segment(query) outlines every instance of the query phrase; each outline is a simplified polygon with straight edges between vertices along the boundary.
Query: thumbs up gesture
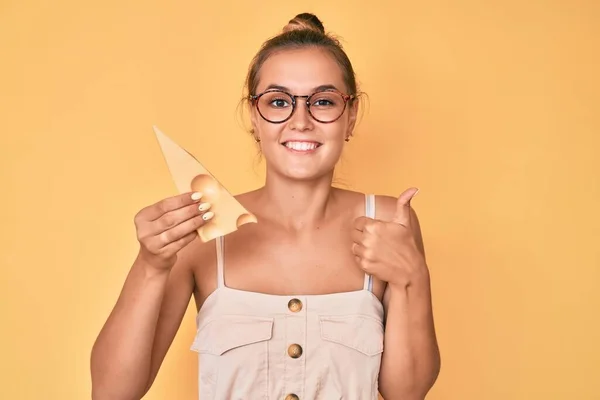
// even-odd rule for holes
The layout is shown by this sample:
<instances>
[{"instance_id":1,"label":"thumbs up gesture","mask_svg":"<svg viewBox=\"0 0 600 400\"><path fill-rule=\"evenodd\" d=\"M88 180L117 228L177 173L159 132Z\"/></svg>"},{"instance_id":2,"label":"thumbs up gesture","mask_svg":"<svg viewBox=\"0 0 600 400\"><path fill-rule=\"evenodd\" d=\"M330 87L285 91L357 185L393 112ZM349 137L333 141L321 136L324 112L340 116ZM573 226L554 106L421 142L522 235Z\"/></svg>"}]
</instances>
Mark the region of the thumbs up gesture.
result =
<instances>
[{"instance_id":1,"label":"thumbs up gesture","mask_svg":"<svg viewBox=\"0 0 600 400\"><path fill-rule=\"evenodd\" d=\"M421 248L418 222L410 204L418 189L412 188L403 192L399 197L396 204L396 209L389 221L384 221L363 216L359 217L355 220L352 235L352 251L360 268L367 273L388 284L400 288L408 287L416 281L428 276L428 272L424 255Z\"/></svg>"}]
</instances>

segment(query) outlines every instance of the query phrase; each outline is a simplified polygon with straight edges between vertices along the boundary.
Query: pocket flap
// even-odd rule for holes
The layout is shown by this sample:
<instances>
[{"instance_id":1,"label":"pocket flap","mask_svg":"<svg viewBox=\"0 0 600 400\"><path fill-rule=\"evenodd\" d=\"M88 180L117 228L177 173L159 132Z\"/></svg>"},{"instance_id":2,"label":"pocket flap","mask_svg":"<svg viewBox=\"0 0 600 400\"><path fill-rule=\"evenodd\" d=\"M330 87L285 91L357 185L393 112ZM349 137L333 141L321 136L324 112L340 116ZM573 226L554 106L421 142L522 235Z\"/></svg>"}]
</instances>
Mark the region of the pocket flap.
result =
<instances>
[{"instance_id":1,"label":"pocket flap","mask_svg":"<svg viewBox=\"0 0 600 400\"><path fill-rule=\"evenodd\" d=\"M384 344L383 342L384 336L383 324L376 319L369 316L359 315L344 315L340 316L320 316L321 334L322 339L349 347L362 353L369 356L373 356L382 353Z\"/></svg>"},{"instance_id":2,"label":"pocket flap","mask_svg":"<svg viewBox=\"0 0 600 400\"><path fill-rule=\"evenodd\" d=\"M273 318L237 315L229 315L212 319L201 326L197 331L191 350L201 353L208 353L216 355L221 355L230 350L239 347L271 339L272 335Z\"/></svg>"}]
</instances>

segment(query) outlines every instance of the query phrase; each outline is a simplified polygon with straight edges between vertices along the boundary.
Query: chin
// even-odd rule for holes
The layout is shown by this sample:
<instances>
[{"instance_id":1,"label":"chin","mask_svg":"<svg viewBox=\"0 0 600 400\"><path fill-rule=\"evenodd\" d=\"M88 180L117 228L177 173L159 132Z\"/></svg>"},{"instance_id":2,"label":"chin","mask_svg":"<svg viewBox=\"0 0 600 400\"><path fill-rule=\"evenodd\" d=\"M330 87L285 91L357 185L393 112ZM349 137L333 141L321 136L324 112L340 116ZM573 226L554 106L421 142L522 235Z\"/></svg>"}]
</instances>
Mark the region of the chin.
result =
<instances>
[{"instance_id":1,"label":"chin","mask_svg":"<svg viewBox=\"0 0 600 400\"><path fill-rule=\"evenodd\" d=\"M320 180L321 180L322 178L330 174L327 172L318 174L316 173L302 173L297 172L293 173L289 173L285 175L285 179L286 178L293 181L304 182L308 182Z\"/></svg>"},{"instance_id":2,"label":"chin","mask_svg":"<svg viewBox=\"0 0 600 400\"><path fill-rule=\"evenodd\" d=\"M314 165L312 166L297 166L283 165L285 166L271 164L267 166L268 172L267 170L268 175L275 176L279 179L290 181L307 182L320 180L325 177L333 175L333 166L330 168L324 166L318 167Z\"/></svg>"},{"instance_id":3,"label":"chin","mask_svg":"<svg viewBox=\"0 0 600 400\"><path fill-rule=\"evenodd\" d=\"M334 170L334 166L328 167L324 167L320 168L286 168L282 170L280 174L283 178L296 181L300 181L305 182L321 180L328 177L332 178Z\"/></svg>"}]
</instances>

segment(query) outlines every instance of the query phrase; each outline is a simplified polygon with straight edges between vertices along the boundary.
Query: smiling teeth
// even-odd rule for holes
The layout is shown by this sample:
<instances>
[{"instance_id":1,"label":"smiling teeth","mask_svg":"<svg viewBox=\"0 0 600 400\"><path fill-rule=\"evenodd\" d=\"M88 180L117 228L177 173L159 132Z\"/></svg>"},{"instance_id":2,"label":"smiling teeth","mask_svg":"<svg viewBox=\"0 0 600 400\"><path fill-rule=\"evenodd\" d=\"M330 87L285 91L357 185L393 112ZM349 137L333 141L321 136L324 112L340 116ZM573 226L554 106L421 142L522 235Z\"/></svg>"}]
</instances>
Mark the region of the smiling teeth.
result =
<instances>
[{"instance_id":1,"label":"smiling teeth","mask_svg":"<svg viewBox=\"0 0 600 400\"><path fill-rule=\"evenodd\" d=\"M317 143L303 142L286 142L285 146L291 149L298 151L307 151L316 149L318 147Z\"/></svg>"}]
</instances>

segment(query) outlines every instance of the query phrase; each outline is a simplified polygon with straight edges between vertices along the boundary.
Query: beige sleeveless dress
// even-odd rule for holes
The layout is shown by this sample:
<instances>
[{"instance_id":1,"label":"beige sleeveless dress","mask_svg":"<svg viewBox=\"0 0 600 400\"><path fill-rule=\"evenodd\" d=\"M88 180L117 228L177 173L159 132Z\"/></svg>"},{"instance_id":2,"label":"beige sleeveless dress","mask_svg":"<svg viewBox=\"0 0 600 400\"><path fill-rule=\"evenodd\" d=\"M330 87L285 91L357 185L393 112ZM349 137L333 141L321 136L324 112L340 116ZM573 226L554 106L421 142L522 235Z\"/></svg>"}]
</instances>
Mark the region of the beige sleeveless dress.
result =
<instances>
[{"instance_id":1,"label":"beige sleeveless dress","mask_svg":"<svg viewBox=\"0 0 600 400\"><path fill-rule=\"evenodd\" d=\"M363 288L355 291L321 295L271 295L228 288L224 282L223 237L216 239L217 253L218 287L207 298L196 317L197 331L191 349L199 353L199 400L322 400L378 400L378 380L384 337L382 304L372 292L372 276L365 275ZM374 218L375 212L374 195L366 195L366 216Z\"/></svg>"}]
</instances>

